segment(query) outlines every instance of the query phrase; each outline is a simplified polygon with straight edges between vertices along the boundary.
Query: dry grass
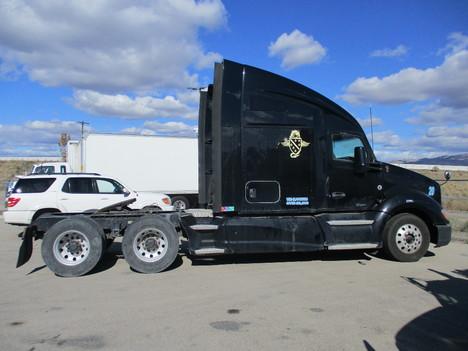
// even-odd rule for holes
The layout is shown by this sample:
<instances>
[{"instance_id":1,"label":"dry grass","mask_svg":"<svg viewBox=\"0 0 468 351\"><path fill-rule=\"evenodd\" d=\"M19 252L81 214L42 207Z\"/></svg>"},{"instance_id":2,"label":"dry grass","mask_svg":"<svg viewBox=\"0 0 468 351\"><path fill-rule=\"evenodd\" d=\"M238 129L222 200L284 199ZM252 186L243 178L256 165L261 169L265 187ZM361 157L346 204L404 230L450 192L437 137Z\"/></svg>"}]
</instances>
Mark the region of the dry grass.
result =
<instances>
[{"instance_id":1,"label":"dry grass","mask_svg":"<svg viewBox=\"0 0 468 351\"><path fill-rule=\"evenodd\" d=\"M451 181L441 186L442 192L442 199L443 207L448 210L452 210L447 214L453 230L455 232L454 236L460 235L465 239L468 232L468 172L464 171L451 171ZM415 171L435 180L444 180L444 170L415 170ZM456 181L458 180L467 180L467 181Z\"/></svg>"},{"instance_id":2,"label":"dry grass","mask_svg":"<svg viewBox=\"0 0 468 351\"><path fill-rule=\"evenodd\" d=\"M449 220L453 230L455 237L457 232L464 234L464 238L468 239L468 212L464 211L448 211L447 216Z\"/></svg>"},{"instance_id":3,"label":"dry grass","mask_svg":"<svg viewBox=\"0 0 468 351\"><path fill-rule=\"evenodd\" d=\"M451 210L468 211L468 172L464 171L453 171L451 174L451 181L445 184L441 187L442 191L443 204L444 208ZM444 180L444 170L415 170L415 171L428 177L437 180ZM464 181L456 181L458 180L466 180Z\"/></svg>"},{"instance_id":4,"label":"dry grass","mask_svg":"<svg viewBox=\"0 0 468 351\"><path fill-rule=\"evenodd\" d=\"M12 178L17 175L23 175L29 173L31 169L33 164L40 163L40 161L0 161L0 214L3 209L4 205L4 199L6 182Z\"/></svg>"},{"instance_id":5,"label":"dry grass","mask_svg":"<svg viewBox=\"0 0 468 351\"><path fill-rule=\"evenodd\" d=\"M468 197L468 181L456 181L459 180L468 180L468 172L464 171L451 171L451 181L444 185L442 187L443 196L452 198L453 197ZM427 170L415 170L415 171L428 177L437 180L444 180L444 171L438 170L439 171Z\"/></svg>"},{"instance_id":6,"label":"dry grass","mask_svg":"<svg viewBox=\"0 0 468 351\"><path fill-rule=\"evenodd\" d=\"M23 175L27 173L31 170L33 164L40 163L39 161L0 161L0 183L3 185L6 181L11 179L16 175Z\"/></svg>"}]
</instances>

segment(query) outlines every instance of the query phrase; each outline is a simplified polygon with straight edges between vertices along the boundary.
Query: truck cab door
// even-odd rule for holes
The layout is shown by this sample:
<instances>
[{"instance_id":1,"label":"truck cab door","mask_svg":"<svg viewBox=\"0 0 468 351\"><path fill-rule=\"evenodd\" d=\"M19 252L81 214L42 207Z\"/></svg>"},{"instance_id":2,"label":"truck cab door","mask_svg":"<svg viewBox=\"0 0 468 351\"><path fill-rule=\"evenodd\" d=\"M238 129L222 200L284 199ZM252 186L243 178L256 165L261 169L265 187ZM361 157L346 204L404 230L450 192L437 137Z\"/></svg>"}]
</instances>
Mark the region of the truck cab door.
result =
<instances>
[{"instance_id":1,"label":"truck cab door","mask_svg":"<svg viewBox=\"0 0 468 351\"><path fill-rule=\"evenodd\" d=\"M350 132L332 131L329 136L329 151L328 168L326 184L328 195L328 207L330 211L362 212L370 209L376 202L379 193L378 186L380 182L381 173L368 167L362 170L358 170L355 163L354 154L356 146L364 148L367 161L372 161L371 151L366 139L359 133Z\"/></svg>"}]
</instances>

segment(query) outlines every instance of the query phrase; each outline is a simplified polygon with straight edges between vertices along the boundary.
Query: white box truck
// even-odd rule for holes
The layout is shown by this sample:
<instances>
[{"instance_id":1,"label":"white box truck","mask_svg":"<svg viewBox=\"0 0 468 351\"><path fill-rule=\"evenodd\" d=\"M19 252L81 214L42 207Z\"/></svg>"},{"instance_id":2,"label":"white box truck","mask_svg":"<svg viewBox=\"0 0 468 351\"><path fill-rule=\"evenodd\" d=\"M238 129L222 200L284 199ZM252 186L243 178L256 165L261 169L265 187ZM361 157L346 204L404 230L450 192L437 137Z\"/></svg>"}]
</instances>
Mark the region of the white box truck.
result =
<instances>
[{"instance_id":1,"label":"white box truck","mask_svg":"<svg viewBox=\"0 0 468 351\"><path fill-rule=\"evenodd\" d=\"M74 172L80 172L97 173L114 177L120 180L132 189L141 192L161 192L170 196L175 207L181 209L195 207L198 203L198 149L197 138L136 135L120 134L105 134L91 133L82 140L68 142L67 151L67 160Z\"/></svg>"}]
</instances>

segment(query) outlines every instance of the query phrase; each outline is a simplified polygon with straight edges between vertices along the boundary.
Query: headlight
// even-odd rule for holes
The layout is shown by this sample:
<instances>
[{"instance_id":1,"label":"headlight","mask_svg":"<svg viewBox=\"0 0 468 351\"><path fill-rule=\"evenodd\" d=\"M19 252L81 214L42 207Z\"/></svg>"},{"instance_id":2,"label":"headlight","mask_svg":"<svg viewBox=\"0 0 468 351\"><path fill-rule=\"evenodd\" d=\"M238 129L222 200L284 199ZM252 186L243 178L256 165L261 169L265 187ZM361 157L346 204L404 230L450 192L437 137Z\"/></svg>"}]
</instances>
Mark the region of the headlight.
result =
<instances>
[{"instance_id":1,"label":"headlight","mask_svg":"<svg viewBox=\"0 0 468 351\"><path fill-rule=\"evenodd\" d=\"M163 203L167 205L171 205L171 201L169 197L164 197L162 200Z\"/></svg>"}]
</instances>

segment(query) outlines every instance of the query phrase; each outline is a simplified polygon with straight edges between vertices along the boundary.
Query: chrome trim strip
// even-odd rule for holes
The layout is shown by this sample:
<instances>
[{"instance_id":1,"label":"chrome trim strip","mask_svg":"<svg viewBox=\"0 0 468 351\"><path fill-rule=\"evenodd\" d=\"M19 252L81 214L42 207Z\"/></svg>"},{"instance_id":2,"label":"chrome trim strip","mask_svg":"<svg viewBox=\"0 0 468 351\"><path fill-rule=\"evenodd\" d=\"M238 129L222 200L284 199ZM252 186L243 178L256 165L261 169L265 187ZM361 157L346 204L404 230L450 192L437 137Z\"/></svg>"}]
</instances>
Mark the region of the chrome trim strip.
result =
<instances>
[{"instance_id":1,"label":"chrome trim strip","mask_svg":"<svg viewBox=\"0 0 468 351\"><path fill-rule=\"evenodd\" d=\"M357 225L370 225L374 223L374 220L330 220L332 221L327 221L328 224L334 226L338 226Z\"/></svg>"},{"instance_id":2,"label":"chrome trim strip","mask_svg":"<svg viewBox=\"0 0 468 351\"><path fill-rule=\"evenodd\" d=\"M193 225L189 227L194 230L205 231L212 230L216 230L218 229L218 225L206 224L196 224L198 225Z\"/></svg>"},{"instance_id":3,"label":"chrome trim strip","mask_svg":"<svg viewBox=\"0 0 468 351\"><path fill-rule=\"evenodd\" d=\"M200 249L194 250L195 255L202 255L219 254L223 254L225 253L225 249L217 248L204 248Z\"/></svg>"},{"instance_id":4,"label":"chrome trim strip","mask_svg":"<svg viewBox=\"0 0 468 351\"><path fill-rule=\"evenodd\" d=\"M333 244L328 246L328 250L340 250L359 249L369 249L378 248L380 244L368 243L358 243L354 244Z\"/></svg>"}]
</instances>

